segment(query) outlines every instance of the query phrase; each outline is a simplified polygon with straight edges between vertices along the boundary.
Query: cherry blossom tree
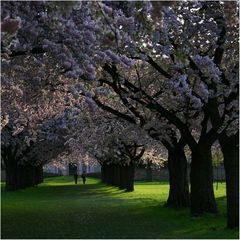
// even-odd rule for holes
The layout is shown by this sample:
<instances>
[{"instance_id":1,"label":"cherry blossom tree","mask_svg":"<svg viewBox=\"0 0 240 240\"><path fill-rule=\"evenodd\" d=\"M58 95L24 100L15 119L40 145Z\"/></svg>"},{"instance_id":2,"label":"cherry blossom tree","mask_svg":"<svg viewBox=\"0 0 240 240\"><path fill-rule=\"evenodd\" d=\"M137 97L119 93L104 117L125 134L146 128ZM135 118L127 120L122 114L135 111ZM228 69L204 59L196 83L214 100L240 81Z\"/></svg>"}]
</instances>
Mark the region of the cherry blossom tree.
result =
<instances>
[{"instance_id":1,"label":"cherry blossom tree","mask_svg":"<svg viewBox=\"0 0 240 240\"><path fill-rule=\"evenodd\" d=\"M191 178L191 209L193 214L199 214L203 211L217 212L213 193L212 182L211 147L214 141L226 131L236 139L239 133L233 130L238 122L237 98L238 94L237 68L238 64L237 58L233 56L231 67L222 61L220 65L220 59L229 59L229 45L237 43L238 18L236 13L237 7L232 7L235 20L231 21L231 27L228 23L229 18L226 13L227 4L220 2L203 3L199 2L177 4L174 8L166 6L163 21L153 24L152 28L145 24L131 24L139 30L144 29L140 32L125 30L127 35L123 42L122 51L127 51L132 59L140 59L153 67L163 77L168 85L152 96L138 85L134 85L124 77L122 81L114 66L105 66L104 70L110 74L115 82L111 85L118 94L125 97L123 101L127 102L134 100L151 110L156 111L178 128L192 151ZM123 17L123 12L117 10L112 15L112 10L102 8L110 26L119 24L113 20ZM233 181L227 181L227 185L235 183L231 188L236 196L238 192L238 174L233 172L229 176ZM230 227L238 225L237 215L232 213L228 223ZM202 127L197 138L192 133L196 123ZM234 154L229 161L227 156L225 160L236 166L238 154ZM232 198L236 201L232 206L236 207L234 213L238 212L238 197ZM112 62L117 64L117 53L113 54L112 47ZM172 97L163 103L158 101L165 99L164 92ZM237 143L229 140L232 144L233 149L236 149ZM152 24L151 15L145 15ZM140 99L136 97L136 93L143 94ZM212 119L218 115L218 122ZM119 29L124 29L124 26L119 26ZM119 50L119 45L113 46ZM228 209L232 207L228 203ZM114 17L121 14L119 18ZM128 21L134 22L132 18ZM231 106L229 111L227 105ZM182 110L177 112L176 108ZM204 176L206 181L202 182ZM237 51L232 53L237 55ZM168 93L168 88L172 94ZM217 109L220 113L216 114Z\"/></svg>"},{"instance_id":2,"label":"cherry blossom tree","mask_svg":"<svg viewBox=\"0 0 240 240\"><path fill-rule=\"evenodd\" d=\"M71 117L68 126L68 139L66 143L70 146L71 151L77 158L81 158L86 165L94 165L94 161L98 161L102 167L103 181L122 188L126 188L130 191L133 191L133 186L135 166L139 163L140 159L145 160L150 158L154 164L160 165L163 161L159 156L161 153L161 149L158 145L157 142L148 137L145 132L133 125L129 125L126 121L117 119L113 115L99 109L92 111L92 109L88 107L88 103L82 103L81 111ZM123 176L120 178L121 173Z\"/></svg>"},{"instance_id":3,"label":"cherry blossom tree","mask_svg":"<svg viewBox=\"0 0 240 240\"><path fill-rule=\"evenodd\" d=\"M2 97L2 116L1 143L2 155L6 170L6 190L14 190L37 184L42 180L42 165L50 158L52 150L59 150L58 142L51 138L52 131L43 131L43 126L46 126L46 121L50 124L47 120L56 117L57 114L65 109L65 101L62 99L65 94L65 87L62 86L62 79L60 78L58 82L52 82L56 75L51 72L49 61L43 56L40 56L41 62L35 56L17 56L6 63L7 60L3 59L3 66L1 91ZM55 121L51 129L62 127Z\"/></svg>"}]
</instances>

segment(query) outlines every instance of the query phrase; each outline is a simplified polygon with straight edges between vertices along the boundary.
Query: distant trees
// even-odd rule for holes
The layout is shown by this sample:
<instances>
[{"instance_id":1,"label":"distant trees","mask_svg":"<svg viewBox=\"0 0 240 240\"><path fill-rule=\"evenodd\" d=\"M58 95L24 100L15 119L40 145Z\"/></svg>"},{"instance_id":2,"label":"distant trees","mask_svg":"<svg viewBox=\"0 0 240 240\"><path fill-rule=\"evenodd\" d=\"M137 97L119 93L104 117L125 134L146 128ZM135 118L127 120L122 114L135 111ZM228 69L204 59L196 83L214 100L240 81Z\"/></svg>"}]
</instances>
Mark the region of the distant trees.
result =
<instances>
[{"instance_id":1,"label":"distant trees","mask_svg":"<svg viewBox=\"0 0 240 240\"><path fill-rule=\"evenodd\" d=\"M126 190L131 191L134 189L134 179L135 167L140 161L144 164L147 159L151 158L152 162L159 165L162 163L161 154L161 149L157 142L148 137L145 132L140 129L136 126L129 124L125 121L117 118L110 114L99 109L95 109L94 112L85 105L81 105L85 110L69 120L68 129L67 141L66 143L75 157L80 157L85 164L89 165L93 165L94 161L100 163L102 172L102 181Z\"/></svg>"},{"instance_id":2,"label":"distant trees","mask_svg":"<svg viewBox=\"0 0 240 240\"><path fill-rule=\"evenodd\" d=\"M6 190L15 190L36 185L42 181L42 166L54 156L58 154L60 149L64 150L62 135L63 133L61 122L59 120L59 113L65 109L65 103L63 97L64 89L60 83L62 81L51 83L56 74L50 74L51 70L50 68L49 59L43 58L41 63L33 56L20 55L15 57L8 63L6 59L2 59L3 72L2 73L1 98L2 109L1 114L1 153L4 163L6 171Z\"/></svg>"}]
</instances>

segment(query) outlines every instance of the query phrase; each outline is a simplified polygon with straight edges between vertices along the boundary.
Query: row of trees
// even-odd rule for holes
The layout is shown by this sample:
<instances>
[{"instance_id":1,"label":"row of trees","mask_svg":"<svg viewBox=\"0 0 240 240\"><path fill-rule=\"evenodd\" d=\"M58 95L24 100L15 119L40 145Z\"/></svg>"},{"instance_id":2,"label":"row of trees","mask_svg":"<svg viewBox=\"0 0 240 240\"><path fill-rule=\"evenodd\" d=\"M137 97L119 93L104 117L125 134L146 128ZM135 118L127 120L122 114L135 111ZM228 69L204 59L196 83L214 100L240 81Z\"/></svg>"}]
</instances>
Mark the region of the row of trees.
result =
<instances>
[{"instance_id":1,"label":"row of trees","mask_svg":"<svg viewBox=\"0 0 240 240\"><path fill-rule=\"evenodd\" d=\"M43 169L43 165L53 159L61 152L66 150L63 137L64 130L61 123L61 114L66 107L64 105L63 93L58 89L52 91L51 81L54 75L49 75L48 71L52 71L39 64L36 58L32 56L18 56L11 60L2 59L2 65L3 69L2 73L1 102L2 109L1 114L1 152L3 164L6 171L6 190L15 190L36 185L42 181ZM38 75L44 78L45 84L34 82ZM47 63L48 59L44 59L42 63Z\"/></svg>"},{"instance_id":2,"label":"row of trees","mask_svg":"<svg viewBox=\"0 0 240 240\"><path fill-rule=\"evenodd\" d=\"M217 140L223 153L227 190L228 227L239 226L239 202L238 103L238 52L238 5L234 2L211 1L207 2L145 2L71 2L67 3L29 2L24 6L17 2L4 2L2 8L2 27L3 35L2 54L4 82L16 91L23 89L32 92L33 86L37 83L39 94L44 100L38 106L38 111L44 107L48 108L54 105L45 100L53 94L50 101L55 101L54 110L44 110L48 118L55 116L53 112L64 111L65 107L81 109L82 95L93 111L97 110L96 106L128 122L137 128L142 128L146 133L164 146L168 152L168 164L170 176L170 191L168 205L177 207L190 205L191 213L198 216L205 212L218 212L213 190L213 181L211 147ZM22 114L15 117L17 102L13 100L14 110L5 111L12 122L19 134L27 125L20 121ZM35 66L34 84L26 83L28 76L23 64L25 59L34 59ZM113 165L114 159L110 160L107 172L107 182L115 184L118 174ZM188 187L185 146L189 147L191 154L190 195ZM43 117L37 114L37 126L44 124ZM68 125L68 119L62 114L61 125ZM31 99L24 97L24 102L33 107ZM24 80L9 84L17 76ZM17 112L24 112L22 106ZM128 158L134 159L135 153ZM38 142L36 136L32 142ZM126 147L122 152L128 151Z\"/></svg>"},{"instance_id":3,"label":"row of trees","mask_svg":"<svg viewBox=\"0 0 240 240\"><path fill-rule=\"evenodd\" d=\"M165 155L157 141L155 141L145 133L142 129L130 124L124 120L119 119L115 117L107 112L97 109L93 112L85 105L85 111L77 115L68 122L68 133L66 136L67 140L66 143L71 153L69 157L73 160L77 161L81 158L87 165L93 165L97 163L101 164L102 180L103 182L126 189L130 191L134 190L134 179L135 167L140 164L146 166L151 158L151 166L159 167L163 164Z\"/></svg>"},{"instance_id":4,"label":"row of trees","mask_svg":"<svg viewBox=\"0 0 240 240\"><path fill-rule=\"evenodd\" d=\"M140 69L136 74L135 79L122 74L116 64L105 64L104 71L111 77L98 80L107 85L119 96L119 100L126 106L134 117L135 122L144 125L144 114L138 109L145 109L158 114L159 121L167 121L179 131L182 138L191 150L191 173L190 177L191 189L190 201L192 215L198 215L207 212L218 212L213 191L213 183L211 149L212 144L218 139L223 153L226 175L228 207L228 226L238 225L239 200L238 196L239 176L236 170L239 166L238 151L238 100L238 74L236 70L238 67L237 52L231 52L231 62L228 56L230 45L237 44L238 35L236 30L238 26L237 19L230 19L226 11L237 9L237 5L228 6L218 2L209 3L189 3L166 8L164 18L157 26L154 24L156 35L151 38L151 34L146 34L146 26L144 26L142 38L146 38L143 45L139 38L140 33L130 36L129 49L135 49L129 53L132 59L136 59L145 66L152 69L162 77L158 78L153 72L151 78L155 78L158 83L154 83L155 88L152 92L149 82L144 86ZM102 107L102 102L95 98L97 104ZM104 13L110 18L115 14ZM122 11L127 10L127 6L122 6ZM163 55L159 55L159 49L162 49ZM162 79L162 84L158 85ZM137 27L141 29L142 25Z\"/></svg>"}]
</instances>

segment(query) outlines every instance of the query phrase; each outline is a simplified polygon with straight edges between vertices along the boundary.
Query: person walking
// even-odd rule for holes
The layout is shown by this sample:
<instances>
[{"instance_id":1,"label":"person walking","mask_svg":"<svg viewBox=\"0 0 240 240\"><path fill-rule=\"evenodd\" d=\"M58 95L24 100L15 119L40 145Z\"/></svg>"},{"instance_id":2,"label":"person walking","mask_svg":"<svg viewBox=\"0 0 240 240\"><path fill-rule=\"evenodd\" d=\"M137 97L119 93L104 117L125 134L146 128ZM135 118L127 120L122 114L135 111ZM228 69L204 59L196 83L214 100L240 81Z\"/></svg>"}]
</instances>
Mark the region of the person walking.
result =
<instances>
[{"instance_id":1,"label":"person walking","mask_svg":"<svg viewBox=\"0 0 240 240\"><path fill-rule=\"evenodd\" d=\"M74 175L75 184L77 184L78 178L77 170Z\"/></svg>"},{"instance_id":2,"label":"person walking","mask_svg":"<svg viewBox=\"0 0 240 240\"><path fill-rule=\"evenodd\" d=\"M84 171L81 176L83 181L83 184L87 183L86 182L86 173Z\"/></svg>"}]
</instances>

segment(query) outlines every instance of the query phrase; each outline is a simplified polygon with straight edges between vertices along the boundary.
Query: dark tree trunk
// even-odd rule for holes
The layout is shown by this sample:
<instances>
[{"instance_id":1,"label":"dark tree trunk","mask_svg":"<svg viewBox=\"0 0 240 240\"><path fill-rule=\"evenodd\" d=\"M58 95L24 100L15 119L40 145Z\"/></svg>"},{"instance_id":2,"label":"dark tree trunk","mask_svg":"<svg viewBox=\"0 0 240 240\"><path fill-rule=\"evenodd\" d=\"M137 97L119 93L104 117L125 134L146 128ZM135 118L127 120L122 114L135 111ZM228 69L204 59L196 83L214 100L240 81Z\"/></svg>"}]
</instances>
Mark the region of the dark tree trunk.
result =
<instances>
[{"instance_id":1,"label":"dark tree trunk","mask_svg":"<svg viewBox=\"0 0 240 240\"><path fill-rule=\"evenodd\" d=\"M28 185L27 180L27 172L26 167L25 167L21 165L17 165L16 171L16 175L17 189L22 189L24 188Z\"/></svg>"},{"instance_id":2,"label":"dark tree trunk","mask_svg":"<svg viewBox=\"0 0 240 240\"><path fill-rule=\"evenodd\" d=\"M227 226L230 228L238 227L239 225L239 159L238 134L234 136L229 137L225 135L225 136L220 137L219 141L221 146L224 158L224 165L226 178L226 182L227 204Z\"/></svg>"},{"instance_id":3,"label":"dark tree trunk","mask_svg":"<svg viewBox=\"0 0 240 240\"><path fill-rule=\"evenodd\" d=\"M10 160L12 161L9 161L5 163L6 169L6 183L5 187L6 191L14 191L18 189L17 178L16 179L17 173L17 164L14 160Z\"/></svg>"},{"instance_id":4,"label":"dark tree trunk","mask_svg":"<svg viewBox=\"0 0 240 240\"><path fill-rule=\"evenodd\" d=\"M131 169L130 165L124 165L126 166L121 166L120 171L120 181L119 188L122 189L126 189L128 191L133 191L133 183L134 179L131 179Z\"/></svg>"},{"instance_id":5,"label":"dark tree trunk","mask_svg":"<svg viewBox=\"0 0 240 240\"><path fill-rule=\"evenodd\" d=\"M2 156L5 164L6 172L6 187L5 187L7 191L14 191L20 189L26 188L27 187L31 187L41 182L43 178L42 165L38 167L36 167L29 165L23 165L19 164L19 158L16 157L17 146L14 147L10 146L2 149Z\"/></svg>"},{"instance_id":6,"label":"dark tree trunk","mask_svg":"<svg viewBox=\"0 0 240 240\"><path fill-rule=\"evenodd\" d=\"M35 185L36 185L35 180L35 168L31 166L23 165L18 165L17 162L11 161L6 164L6 190L9 191L14 191L20 189L26 188L27 187L31 187Z\"/></svg>"},{"instance_id":7,"label":"dark tree trunk","mask_svg":"<svg viewBox=\"0 0 240 240\"><path fill-rule=\"evenodd\" d=\"M28 166L27 171L28 180L27 178L28 184L28 186L32 187L33 186L38 185L40 183L39 180L38 172L37 167L33 166Z\"/></svg>"},{"instance_id":8,"label":"dark tree trunk","mask_svg":"<svg viewBox=\"0 0 240 240\"><path fill-rule=\"evenodd\" d=\"M18 167L17 160L15 156L15 154L11 146L7 147L2 147L1 150L1 155L5 164L6 177L6 181L5 190L8 191L14 191L18 189L19 189L19 185L20 185L17 178L18 172Z\"/></svg>"},{"instance_id":9,"label":"dark tree trunk","mask_svg":"<svg viewBox=\"0 0 240 240\"><path fill-rule=\"evenodd\" d=\"M112 184L113 186L117 186L117 182L116 179L117 181L116 177L117 173L116 175L116 165L114 164L112 164L112 169L113 179Z\"/></svg>"},{"instance_id":10,"label":"dark tree trunk","mask_svg":"<svg viewBox=\"0 0 240 240\"><path fill-rule=\"evenodd\" d=\"M103 163L101 166L101 178L103 183L106 183L106 164Z\"/></svg>"},{"instance_id":11,"label":"dark tree trunk","mask_svg":"<svg viewBox=\"0 0 240 240\"><path fill-rule=\"evenodd\" d=\"M105 169L106 169L105 173L106 171L106 183L109 184L110 184L110 169L109 164L106 164Z\"/></svg>"},{"instance_id":12,"label":"dark tree trunk","mask_svg":"<svg viewBox=\"0 0 240 240\"><path fill-rule=\"evenodd\" d=\"M43 165L42 165L40 166L39 167L39 183L43 183L44 182L43 171Z\"/></svg>"},{"instance_id":13,"label":"dark tree trunk","mask_svg":"<svg viewBox=\"0 0 240 240\"><path fill-rule=\"evenodd\" d=\"M106 183L109 184L110 182L110 175L109 166L107 163L106 168Z\"/></svg>"},{"instance_id":14,"label":"dark tree trunk","mask_svg":"<svg viewBox=\"0 0 240 240\"><path fill-rule=\"evenodd\" d=\"M41 165L37 165L39 166L34 167L33 171L35 175L34 177L34 181L36 185L37 185L43 182L43 166Z\"/></svg>"},{"instance_id":15,"label":"dark tree trunk","mask_svg":"<svg viewBox=\"0 0 240 240\"><path fill-rule=\"evenodd\" d=\"M134 181L135 169L135 165L132 161L129 165L128 167L127 165L127 176L126 176L127 178L126 185L127 183L126 187L126 191L134 191Z\"/></svg>"},{"instance_id":16,"label":"dark tree trunk","mask_svg":"<svg viewBox=\"0 0 240 240\"><path fill-rule=\"evenodd\" d=\"M125 174L123 173L122 172L122 167L116 164L110 163L112 164L102 164L101 168L101 172L102 182L118 187L120 187L121 183L121 174Z\"/></svg>"},{"instance_id":17,"label":"dark tree trunk","mask_svg":"<svg viewBox=\"0 0 240 240\"><path fill-rule=\"evenodd\" d=\"M120 183L120 176L119 169L119 165L115 164L114 164L113 168L114 166L114 178L113 185L117 187L119 187Z\"/></svg>"},{"instance_id":18,"label":"dark tree trunk","mask_svg":"<svg viewBox=\"0 0 240 240\"><path fill-rule=\"evenodd\" d=\"M152 174L151 161L148 161L146 169L146 180L151 182L153 179Z\"/></svg>"},{"instance_id":19,"label":"dark tree trunk","mask_svg":"<svg viewBox=\"0 0 240 240\"><path fill-rule=\"evenodd\" d=\"M181 148L176 147L169 151L168 161L169 179L170 187L168 200L166 205L169 206L177 208L181 207L185 207L189 206L190 201L189 190L188 180L187 169L187 160L183 149Z\"/></svg>"},{"instance_id":20,"label":"dark tree trunk","mask_svg":"<svg viewBox=\"0 0 240 240\"><path fill-rule=\"evenodd\" d=\"M15 156L14 152L11 148L11 145L10 147L2 149L2 156L5 164L6 176L6 183L5 187L6 191L14 191L20 188L20 184L18 181L18 161L16 157Z\"/></svg>"},{"instance_id":21,"label":"dark tree trunk","mask_svg":"<svg viewBox=\"0 0 240 240\"><path fill-rule=\"evenodd\" d=\"M36 184L36 167L29 165L17 165L16 182L17 180L17 189L22 189L28 187L32 187L38 184L37 182Z\"/></svg>"},{"instance_id":22,"label":"dark tree trunk","mask_svg":"<svg viewBox=\"0 0 240 240\"><path fill-rule=\"evenodd\" d=\"M217 213L217 206L214 195L213 184L213 172L212 165L211 146L201 145L192 150L192 154L191 171L190 175L191 185L191 214L194 216L200 216L204 212Z\"/></svg>"},{"instance_id":23,"label":"dark tree trunk","mask_svg":"<svg viewBox=\"0 0 240 240\"><path fill-rule=\"evenodd\" d=\"M121 186L120 185L120 165L117 165L117 173L116 171L117 177L116 175L117 187Z\"/></svg>"},{"instance_id":24,"label":"dark tree trunk","mask_svg":"<svg viewBox=\"0 0 240 240\"><path fill-rule=\"evenodd\" d=\"M122 166L121 164L120 169L120 175L119 173L120 177L119 189L122 189L126 188L126 166Z\"/></svg>"},{"instance_id":25,"label":"dark tree trunk","mask_svg":"<svg viewBox=\"0 0 240 240\"><path fill-rule=\"evenodd\" d=\"M109 184L112 185L113 185L114 181L114 177L113 164L111 164L113 163L109 164Z\"/></svg>"}]
</instances>

